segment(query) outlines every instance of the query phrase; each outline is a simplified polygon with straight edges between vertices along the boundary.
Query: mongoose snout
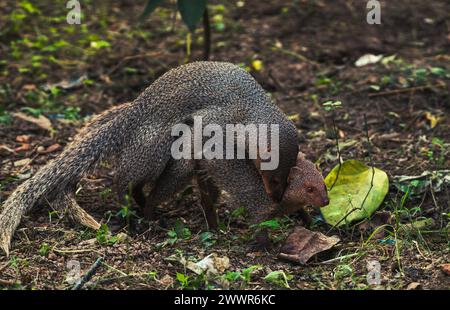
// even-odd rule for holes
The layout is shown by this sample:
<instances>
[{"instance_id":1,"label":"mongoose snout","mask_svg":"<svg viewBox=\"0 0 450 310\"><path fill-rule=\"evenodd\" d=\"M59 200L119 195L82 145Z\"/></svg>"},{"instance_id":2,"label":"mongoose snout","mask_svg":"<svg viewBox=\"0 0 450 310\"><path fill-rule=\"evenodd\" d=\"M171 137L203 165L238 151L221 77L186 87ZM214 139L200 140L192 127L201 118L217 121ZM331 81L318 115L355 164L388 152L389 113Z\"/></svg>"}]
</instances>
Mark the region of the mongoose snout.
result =
<instances>
[{"instance_id":1,"label":"mongoose snout","mask_svg":"<svg viewBox=\"0 0 450 310\"><path fill-rule=\"evenodd\" d=\"M329 204L329 200L326 186L322 174L312 162L305 159L303 154L299 153L296 164L295 166L291 168L288 179L288 185L283 195L282 204L282 213L287 214L292 213L301 209L306 206L323 207Z\"/></svg>"}]
</instances>

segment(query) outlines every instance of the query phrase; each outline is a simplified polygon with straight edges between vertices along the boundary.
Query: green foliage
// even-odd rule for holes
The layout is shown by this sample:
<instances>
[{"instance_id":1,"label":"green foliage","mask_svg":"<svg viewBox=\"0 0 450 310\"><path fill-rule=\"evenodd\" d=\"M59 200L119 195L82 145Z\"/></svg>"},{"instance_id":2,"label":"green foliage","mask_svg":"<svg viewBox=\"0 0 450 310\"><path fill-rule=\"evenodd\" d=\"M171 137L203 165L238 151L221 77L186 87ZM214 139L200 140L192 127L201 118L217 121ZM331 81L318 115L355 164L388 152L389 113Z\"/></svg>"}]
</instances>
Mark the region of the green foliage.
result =
<instances>
[{"instance_id":1,"label":"green foliage","mask_svg":"<svg viewBox=\"0 0 450 310\"><path fill-rule=\"evenodd\" d=\"M142 14L140 18L143 19L150 15L161 3L162 5L163 0L149 0L147 3L146 8L145 6L144 11Z\"/></svg>"},{"instance_id":2,"label":"green foliage","mask_svg":"<svg viewBox=\"0 0 450 310\"><path fill-rule=\"evenodd\" d=\"M224 275L225 279L231 282L235 282L242 281L243 286L247 285L251 280L252 274L257 271L262 269L262 265L253 265L249 267L238 271L229 271Z\"/></svg>"},{"instance_id":3,"label":"green foliage","mask_svg":"<svg viewBox=\"0 0 450 310\"><path fill-rule=\"evenodd\" d=\"M380 206L389 190L389 180L387 174L383 171L377 168L372 168L357 160L348 160L341 164L334 167L324 180L329 191L329 197L330 201L329 205L321 208L320 210L326 222L330 224L339 226L347 224L351 222L367 218Z\"/></svg>"},{"instance_id":4,"label":"green foliage","mask_svg":"<svg viewBox=\"0 0 450 310\"><path fill-rule=\"evenodd\" d=\"M179 220L177 220L175 224L175 227L167 232L168 239L167 239L163 242L156 244L157 248L161 248L166 246L167 245L174 245L178 240L189 239L192 235L191 231ZM204 236L206 238L205 241L209 238Z\"/></svg>"},{"instance_id":5,"label":"green foliage","mask_svg":"<svg viewBox=\"0 0 450 310\"><path fill-rule=\"evenodd\" d=\"M236 218L240 217L245 215L246 211L245 207L242 206L232 211L231 216L231 217Z\"/></svg>"},{"instance_id":6,"label":"green foliage","mask_svg":"<svg viewBox=\"0 0 450 310\"><path fill-rule=\"evenodd\" d=\"M322 104L326 112L327 111L331 111L340 108L342 108L342 102L340 101L328 101Z\"/></svg>"},{"instance_id":7,"label":"green foliage","mask_svg":"<svg viewBox=\"0 0 450 310\"><path fill-rule=\"evenodd\" d=\"M182 288L185 289L189 287L189 276L185 275L186 274L178 273L177 271L176 278L179 282L180 283Z\"/></svg>"},{"instance_id":8,"label":"green foliage","mask_svg":"<svg viewBox=\"0 0 450 310\"><path fill-rule=\"evenodd\" d=\"M214 238L214 237L213 233L212 233L208 231L201 233L199 236L199 238L203 246L206 248L210 247L216 243L216 241Z\"/></svg>"},{"instance_id":9,"label":"green foliage","mask_svg":"<svg viewBox=\"0 0 450 310\"><path fill-rule=\"evenodd\" d=\"M277 219L273 219L271 220L265 221L258 224L258 227L261 229L266 229L273 230L280 229L281 227L280 223Z\"/></svg>"},{"instance_id":10,"label":"green foliage","mask_svg":"<svg viewBox=\"0 0 450 310\"><path fill-rule=\"evenodd\" d=\"M50 249L49 245L46 243L42 243L40 248L39 251L39 255L42 256L46 256Z\"/></svg>"},{"instance_id":11,"label":"green foliage","mask_svg":"<svg viewBox=\"0 0 450 310\"><path fill-rule=\"evenodd\" d=\"M213 289L214 287L208 283L208 279L204 273L201 274L197 276L189 276L182 273L177 272L176 277L177 280L180 284L182 289L192 290L197 289Z\"/></svg>"},{"instance_id":12,"label":"green foliage","mask_svg":"<svg viewBox=\"0 0 450 310\"><path fill-rule=\"evenodd\" d=\"M12 118L10 114L2 107L0 107L0 124L4 124L8 125L12 123Z\"/></svg>"},{"instance_id":13,"label":"green foliage","mask_svg":"<svg viewBox=\"0 0 450 310\"><path fill-rule=\"evenodd\" d=\"M198 23L202 17L205 10L207 6L207 0L198 0L194 1L190 0L177 0L177 6L180 13L184 22L191 32L194 32L196 27ZM149 0L147 4L141 17L142 19L150 15L158 6L162 4L163 0Z\"/></svg>"},{"instance_id":14,"label":"green foliage","mask_svg":"<svg viewBox=\"0 0 450 310\"><path fill-rule=\"evenodd\" d=\"M183 239L188 239L192 236L191 232L184 224L181 220L177 220L175 224L175 228L174 229L178 238Z\"/></svg>"},{"instance_id":15,"label":"green foliage","mask_svg":"<svg viewBox=\"0 0 450 310\"><path fill-rule=\"evenodd\" d=\"M206 8L207 0L198 0L194 1L190 0L178 0L177 5L183 20L188 27L192 33L195 29L197 24L201 19Z\"/></svg>"},{"instance_id":16,"label":"green foliage","mask_svg":"<svg viewBox=\"0 0 450 310\"><path fill-rule=\"evenodd\" d=\"M293 279L293 276L281 270L277 270L279 271L273 271L266 275L264 279L269 282L285 288L290 288L289 284L288 282Z\"/></svg>"},{"instance_id":17,"label":"green foliage","mask_svg":"<svg viewBox=\"0 0 450 310\"><path fill-rule=\"evenodd\" d=\"M96 238L99 243L103 245L114 245L118 240L117 236L112 236L107 225L106 224L102 224L100 228L98 229L97 233Z\"/></svg>"}]
</instances>

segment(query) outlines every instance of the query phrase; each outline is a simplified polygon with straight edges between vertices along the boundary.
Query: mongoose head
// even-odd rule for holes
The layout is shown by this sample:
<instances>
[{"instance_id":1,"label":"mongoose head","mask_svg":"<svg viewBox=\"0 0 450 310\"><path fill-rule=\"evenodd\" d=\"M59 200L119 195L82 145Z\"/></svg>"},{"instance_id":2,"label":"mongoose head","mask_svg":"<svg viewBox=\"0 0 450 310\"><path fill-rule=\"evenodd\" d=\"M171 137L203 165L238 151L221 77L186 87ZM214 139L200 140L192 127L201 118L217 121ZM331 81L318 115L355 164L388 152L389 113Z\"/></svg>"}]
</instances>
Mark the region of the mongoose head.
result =
<instances>
[{"instance_id":1,"label":"mongoose head","mask_svg":"<svg viewBox=\"0 0 450 310\"><path fill-rule=\"evenodd\" d=\"M316 166L312 162L305 159L304 154L299 153L296 164L295 166L291 168L286 189L283 196L282 203L283 208L287 208L289 213L304 207L307 206L322 207L328 205L329 201L326 186L322 175Z\"/></svg>"}]
</instances>

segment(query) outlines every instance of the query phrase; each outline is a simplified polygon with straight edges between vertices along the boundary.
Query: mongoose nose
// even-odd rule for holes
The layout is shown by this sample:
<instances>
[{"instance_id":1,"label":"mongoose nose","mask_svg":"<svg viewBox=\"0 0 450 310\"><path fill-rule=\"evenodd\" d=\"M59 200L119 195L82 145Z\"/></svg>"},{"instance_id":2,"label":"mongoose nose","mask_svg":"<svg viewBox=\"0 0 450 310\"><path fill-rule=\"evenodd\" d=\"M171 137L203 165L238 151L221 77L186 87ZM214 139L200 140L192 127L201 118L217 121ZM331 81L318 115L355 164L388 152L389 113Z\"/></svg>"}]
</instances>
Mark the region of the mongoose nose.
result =
<instances>
[{"instance_id":1,"label":"mongoose nose","mask_svg":"<svg viewBox=\"0 0 450 310\"><path fill-rule=\"evenodd\" d=\"M329 204L329 200L328 197L326 197L323 202L323 206L327 206Z\"/></svg>"}]
</instances>

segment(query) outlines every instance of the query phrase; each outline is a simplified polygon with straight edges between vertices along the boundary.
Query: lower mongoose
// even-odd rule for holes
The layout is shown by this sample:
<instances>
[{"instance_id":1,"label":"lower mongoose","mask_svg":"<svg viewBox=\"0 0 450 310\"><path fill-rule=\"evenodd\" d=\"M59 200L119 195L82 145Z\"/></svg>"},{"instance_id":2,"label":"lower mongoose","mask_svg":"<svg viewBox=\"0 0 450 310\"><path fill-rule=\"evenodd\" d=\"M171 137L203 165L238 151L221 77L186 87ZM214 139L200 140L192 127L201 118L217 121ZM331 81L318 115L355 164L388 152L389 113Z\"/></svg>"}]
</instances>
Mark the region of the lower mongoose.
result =
<instances>
[{"instance_id":1,"label":"lower mongoose","mask_svg":"<svg viewBox=\"0 0 450 310\"><path fill-rule=\"evenodd\" d=\"M228 123L253 124L279 124L279 166L274 170L261 171L263 178L253 182L259 173L257 167L248 161L234 160L234 170L225 173L229 176L234 175L236 180L248 172L249 183L229 183L230 191L234 190L248 208L259 211L249 213L250 220L255 221L262 218L261 214L270 213L282 199L290 169L295 165L298 152L297 131L294 125L278 107L273 104L262 88L247 71L233 64L220 62L196 62L172 69L159 78L139 95L134 101L113 108L101 114L83 129L58 157L48 163L29 179L21 184L3 203L0 215L0 247L8 254L12 236L23 215L34 205L48 201L54 205L68 204L73 206L73 216L84 217L82 210L76 203L74 194L78 181L103 161L109 161L115 169L115 188L119 197L124 197L130 187L137 188L146 183L156 184L171 158L170 148L173 141L171 130L175 124L182 123L194 113L212 108L220 108L223 114L222 118ZM85 225L98 226L90 216L81 219Z\"/></svg>"},{"instance_id":2,"label":"lower mongoose","mask_svg":"<svg viewBox=\"0 0 450 310\"><path fill-rule=\"evenodd\" d=\"M209 228L215 230L218 226L217 215L215 205L220 193L220 189L224 189L230 195L227 205L234 209L245 204L242 193L245 189L250 192L261 190L261 186L257 186L257 177L253 173L253 165L244 161L238 162L225 160L221 161L197 160L185 160L171 160L155 185L147 197L141 197L141 205L145 205L144 216L148 219L154 219L156 206L160 205L173 197L190 183L195 176L200 190L201 202ZM287 185L280 206L275 209L275 213L267 216L279 216L291 214L298 212L306 224L310 224L311 219L303 207L309 206L320 207L328 205L329 201L326 186L322 174L312 162L306 159L303 153L299 152L296 163L290 170ZM249 169L246 173L240 173L238 180L232 169ZM248 210L253 213L259 210ZM249 199L253 198L251 193Z\"/></svg>"}]
</instances>

